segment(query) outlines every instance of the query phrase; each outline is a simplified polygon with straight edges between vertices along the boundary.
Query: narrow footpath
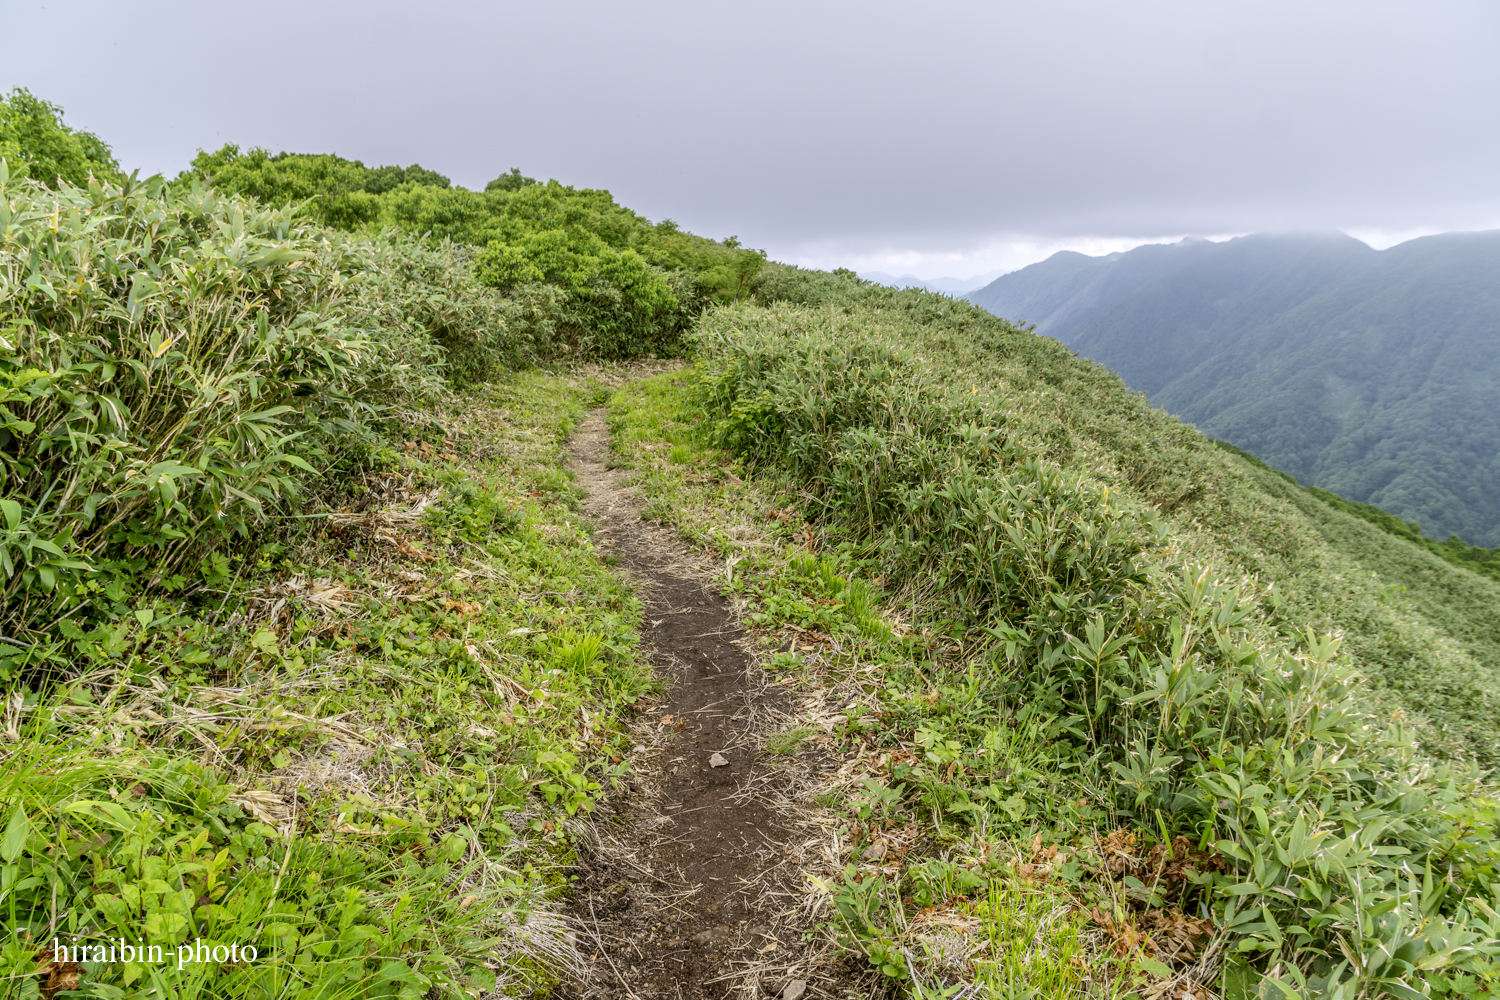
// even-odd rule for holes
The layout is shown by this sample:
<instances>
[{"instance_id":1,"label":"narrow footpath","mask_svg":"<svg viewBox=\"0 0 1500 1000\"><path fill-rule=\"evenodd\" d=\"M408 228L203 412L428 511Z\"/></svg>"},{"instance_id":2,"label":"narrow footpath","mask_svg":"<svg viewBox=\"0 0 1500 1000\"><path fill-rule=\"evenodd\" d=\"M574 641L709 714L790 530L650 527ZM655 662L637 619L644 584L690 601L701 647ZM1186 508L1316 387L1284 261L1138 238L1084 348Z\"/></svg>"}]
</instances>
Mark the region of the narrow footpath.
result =
<instances>
[{"instance_id":1,"label":"narrow footpath","mask_svg":"<svg viewBox=\"0 0 1500 1000\"><path fill-rule=\"evenodd\" d=\"M625 485L630 471L610 468L609 436L603 410L596 410L579 426L573 441L575 472L602 556L615 556L633 577L647 608L642 633L645 650L670 687L667 697L641 720L630 784L601 804L591 818L592 837L580 850L581 878L567 911L588 964L587 980L577 985L577 996L647 998L796 998L834 995L832 981L813 973L799 912L807 893L788 841L797 826L770 793L777 775L759 753L760 738L776 706L778 690L764 685L730 605L710 587L716 566L683 543L671 528L642 520L642 497Z\"/></svg>"}]
</instances>

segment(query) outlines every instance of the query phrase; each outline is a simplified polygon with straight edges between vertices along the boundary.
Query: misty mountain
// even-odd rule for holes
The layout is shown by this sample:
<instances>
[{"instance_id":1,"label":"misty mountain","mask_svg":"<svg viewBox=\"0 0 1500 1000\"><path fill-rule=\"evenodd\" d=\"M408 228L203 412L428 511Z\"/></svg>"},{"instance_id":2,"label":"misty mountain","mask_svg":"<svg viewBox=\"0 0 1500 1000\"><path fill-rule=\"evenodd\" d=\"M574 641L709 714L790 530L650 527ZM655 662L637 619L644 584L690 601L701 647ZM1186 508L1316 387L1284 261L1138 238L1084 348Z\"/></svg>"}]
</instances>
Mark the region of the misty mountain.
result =
<instances>
[{"instance_id":1,"label":"misty mountain","mask_svg":"<svg viewBox=\"0 0 1500 1000\"><path fill-rule=\"evenodd\" d=\"M1257 235L1217 243L1195 240L1094 257L1068 252L1002 277L967 297L1007 319L1037 323L1037 330L1116 370L1132 388L1148 393L1156 404L1308 483L1415 521L1433 538L1456 534L1472 544L1500 545L1500 231L1423 237L1379 252L1343 234Z\"/></svg>"},{"instance_id":2,"label":"misty mountain","mask_svg":"<svg viewBox=\"0 0 1500 1000\"><path fill-rule=\"evenodd\" d=\"M942 277L935 279L921 279L909 274L897 277L881 271L860 272L859 277L877 284L900 288L919 288L927 291L955 295L973 291L984 286L1005 273L1005 269L998 269L983 274L965 278Z\"/></svg>"}]
</instances>

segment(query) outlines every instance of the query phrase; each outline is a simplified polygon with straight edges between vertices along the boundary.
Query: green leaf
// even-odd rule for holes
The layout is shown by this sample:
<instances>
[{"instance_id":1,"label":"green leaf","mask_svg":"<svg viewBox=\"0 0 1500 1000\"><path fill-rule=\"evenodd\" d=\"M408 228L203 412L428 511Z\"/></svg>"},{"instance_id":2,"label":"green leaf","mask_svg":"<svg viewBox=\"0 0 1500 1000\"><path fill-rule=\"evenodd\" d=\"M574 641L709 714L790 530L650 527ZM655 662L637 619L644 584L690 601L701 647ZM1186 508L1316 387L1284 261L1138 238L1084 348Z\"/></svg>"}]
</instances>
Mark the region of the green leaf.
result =
<instances>
[{"instance_id":1,"label":"green leaf","mask_svg":"<svg viewBox=\"0 0 1500 1000\"><path fill-rule=\"evenodd\" d=\"M1159 978L1164 979L1170 979L1174 975L1171 969L1163 963L1142 954L1138 959L1139 966Z\"/></svg>"},{"instance_id":2,"label":"green leaf","mask_svg":"<svg viewBox=\"0 0 1500 1000\"><path fill-rule=\"evenodd\" d=\"M20 856L30 831L29 820L22 806L18 803L8 823L3 839L0 839L0 859L12 864Z\"/></svg>"},{"instance_id":3,"label":"green leaf","mask_svg":"<svg viewBox=\"0 0 1500 1000\"><path fill-rule=\"evenodd\" d=\"M0 512L3 512L7 529L11 531L17 530L20 524L22 515L22 509L19 503L10 499L0 499Z\"/></svg>"},{"instance_id":4,"label":"green leaf","mask_svg":"<svg viewBox=\"0 0 1500 1000\"><path fill-rule=\"evenodd\" d=\"M143 474L143 478L149 480L162 476L175 477L200 474L201 470L194 467L170 461L156 463Z\"/></svg>"},{"instance_id":5,"label":"green leaf","mask_svg":"<svg viewBox=\"0 0 1500 1000\"><path fill-rule=\"evenodd\" d=\"M283 462L305 471L317 475L317 470L306 461L297 455L285 453L274 455L270 460Z\"/></svg>"},{"instance_id":6,"label":"green leaf","mask_svg":"<svg viewBox=\"0 0 1500 1000\"><path fill-rule=\"evenodd\" d=\"M102 821L122 831L134 830L136 823L135 816L116 803L90 800L81 800L64 807L64 811Z\"/></svg>"},{"instance_id":7,"label":"green leaf","mask_svg":"<svg viewBox=\"0 0 1500 1000\"><path fill-rule=\"evenodd\" d=\"M382 965L377 976L382 980L392 982L401 982L420 987L426 987L430 985L426 978L417 973L404 963L396 960L386 960Z\"/></svg>"},{"instance_id":8,"label":"green leaf","mask_svg":"<svg viewBox=\"0 0 1500 1000\"><path fill-rule=\"evenodd\" d=\"M34 274L26 281L26 287L40 291L47 296L55 303L57 300L57 294L54 288L48 280L40 274Z\"/></svg>"}]
</instances>

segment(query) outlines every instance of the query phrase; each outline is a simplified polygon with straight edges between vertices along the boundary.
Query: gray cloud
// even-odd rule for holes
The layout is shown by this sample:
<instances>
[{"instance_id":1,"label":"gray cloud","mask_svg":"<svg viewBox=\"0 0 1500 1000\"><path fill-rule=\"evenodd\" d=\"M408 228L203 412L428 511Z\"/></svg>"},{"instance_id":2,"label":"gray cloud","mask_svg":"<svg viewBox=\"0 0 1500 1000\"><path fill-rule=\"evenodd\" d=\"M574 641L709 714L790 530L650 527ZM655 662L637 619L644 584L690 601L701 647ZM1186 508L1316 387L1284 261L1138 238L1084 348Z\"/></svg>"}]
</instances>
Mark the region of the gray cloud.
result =
<instances>
[{"instance_id":1,"label":"gray cloud","mask_svg":"<svg viewBox=\"0 0 1500 1000\"><path fill-rule=\"evenodd\" d=\"M328 150L374 163L418 161L475 187L511 166L578 185L602 186L642 213L793 256L811 248L974 248L1014 234L1053 239L1288 228L1449 229L1500 224L1500 58L1500 9L1488 2L1136 2L764 2L753 5L674 2L432 3L265 1L254 6L9 0L0 47L0 86L23 85L67 107L69 119L113 141L123 163L175 173L197 149L232 141L275 149Z\"/></svg>"}]
</instances>

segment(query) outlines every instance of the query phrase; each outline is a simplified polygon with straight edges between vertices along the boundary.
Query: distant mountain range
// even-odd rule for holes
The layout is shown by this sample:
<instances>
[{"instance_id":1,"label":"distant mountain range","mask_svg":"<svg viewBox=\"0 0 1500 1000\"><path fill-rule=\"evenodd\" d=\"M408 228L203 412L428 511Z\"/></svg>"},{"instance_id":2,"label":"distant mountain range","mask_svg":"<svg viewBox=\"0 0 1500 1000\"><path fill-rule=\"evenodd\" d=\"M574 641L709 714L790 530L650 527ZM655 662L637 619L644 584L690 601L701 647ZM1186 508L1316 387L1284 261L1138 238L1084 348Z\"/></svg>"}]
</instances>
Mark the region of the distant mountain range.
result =
<instances>
[{"instance_id":1,"label":"distant mountain range","mask_svg":"<svg viewBox=\"0 0 1500 1000\"><path fill-rule=\"evenodd\" d=\"M909 274L896 277L880 271L860 272L859 277L877 284L900 288L914 287L934 292L956 295L981 288L1007 272L1003 269L998 269L983 274L965 278L944 277L935 279L921 279Z\"/></svg>"},{"instance_id":2,"label":"distant mountain range","mask_svg":"<svg viewBox=\"0 0 1500 1000\"><path fill-rule=\"evenodd\" d=\"M1344 234L1256 235L1220 242L1188 240L1095 257L1066 251L996 280L966 297L998 315L1025 323L1112 368L1161 407L1308 483L1418 523L1433 538L1456 534L1473 545L1500 546L1500 231L1425 236L1379 252Z\"/></svg>"}]
</instances>

